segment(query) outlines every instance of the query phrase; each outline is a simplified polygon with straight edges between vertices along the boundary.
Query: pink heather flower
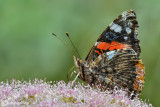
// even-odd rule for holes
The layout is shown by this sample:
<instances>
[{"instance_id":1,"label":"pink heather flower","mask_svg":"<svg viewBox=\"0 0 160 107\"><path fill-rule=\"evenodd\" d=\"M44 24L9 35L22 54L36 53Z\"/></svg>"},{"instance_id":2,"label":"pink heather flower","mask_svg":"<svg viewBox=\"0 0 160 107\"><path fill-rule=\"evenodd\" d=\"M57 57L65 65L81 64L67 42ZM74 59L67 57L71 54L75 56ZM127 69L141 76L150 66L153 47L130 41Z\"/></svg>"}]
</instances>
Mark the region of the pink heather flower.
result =
<instances>
[{"instance_id":1,"label":"pink heather flower","mask_svg":"<svg viewBox=\"0 0 160 107\"><path fill-rule=\"evenodd\" d=\"M71 83L66 84L64 81L54 82L51 86L52 82L47 82L43 80L40 80L36 79L33 81L28 81L30 82L16 80L12 80L9 84L9 82L0 82L0 106L17 106L15 107L25 106L48 107L54 106L59 107L69 106L78 107L85 107L83 106L92 107L152 107L152 104L148 104L137 97L132 100L126 96L126 92L125 92L121 90L117 90L111 94L107 91L103 92L99 89L94 89L89 86L86 86L82 84L78 83L75 86Z\"/></svg>"}]
</instances>

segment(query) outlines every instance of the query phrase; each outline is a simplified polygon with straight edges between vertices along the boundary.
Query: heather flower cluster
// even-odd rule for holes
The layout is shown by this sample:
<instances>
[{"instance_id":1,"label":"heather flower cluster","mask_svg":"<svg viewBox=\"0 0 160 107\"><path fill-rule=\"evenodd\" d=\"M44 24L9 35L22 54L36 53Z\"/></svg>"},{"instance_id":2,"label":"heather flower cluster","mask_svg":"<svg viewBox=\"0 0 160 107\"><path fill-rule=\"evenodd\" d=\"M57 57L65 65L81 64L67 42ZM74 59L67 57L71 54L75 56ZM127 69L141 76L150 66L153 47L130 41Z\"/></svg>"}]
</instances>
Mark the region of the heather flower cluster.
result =
<instances>
[{"instance_id":1,"label":"heather flower cluster","mask_svg":"<svg viewBox=\"0 0 160 107\"><path fill-rule=\"evenodd\" d=\"M145 102L144 102L138 98L136 98L133 100L129 99L126 95L124 91L120 90L118 90L115 92L111 94L107 91L103 92L99 89L94 89L89 86L86 86L82 84L78 83L77 84L73 86L71 82L67 84L63 81L55 82L47 82L43 80L40 80L36 79L33 81L28 81L30 82L15 80L10 81L12 82L0 82L0 106L14 106L18 107L25 106L48 107L56 106L61 107L67 106L80 107L86 107L84 106L91 107L152 107L152 105Z\"/></svg>"}]
</instances>

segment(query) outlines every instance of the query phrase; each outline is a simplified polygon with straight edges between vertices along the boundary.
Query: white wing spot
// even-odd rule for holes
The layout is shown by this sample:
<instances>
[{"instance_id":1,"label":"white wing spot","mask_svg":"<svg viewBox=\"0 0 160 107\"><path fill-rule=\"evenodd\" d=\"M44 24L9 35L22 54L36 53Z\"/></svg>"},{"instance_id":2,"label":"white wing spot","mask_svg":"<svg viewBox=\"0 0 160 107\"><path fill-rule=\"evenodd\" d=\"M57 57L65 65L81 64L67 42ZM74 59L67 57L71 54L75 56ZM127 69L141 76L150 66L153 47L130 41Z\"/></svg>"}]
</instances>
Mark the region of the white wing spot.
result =
<instances>
[{"instance_id":1,"label":"white wing spot","mask_svg":"<svg viewBox=\"0 0 160 107\"><path fill-rule=\"evenodd\" d=\"M122 17L126 17L126 16L128 12L126 11L122 13Z\"/></svg>"},{"instance_id":2,"label":"white wing spot","mask_svg":"<svg viewBox=\"0 0 160 107\"><path fill-rule=\"evenodd\" d=\"M138 31L136 29L134 32L134 35L138 35Z\"/></svg>"},{"instance_id":3,"label":"white wing spot","mask_svg":"<svg viewBox=\"0 0 160 107\"><path fill-rule=\"evenodd\" d=\"M126 40L129 38L126 36L123 38Z\"/></svg>"},{"instance_id":4,"label":"white wing spot","mask_svg":"<svg viewBox=\"0 0 160 107\"><path fill-rule=\"evenodd\" d=\"M128 11L126 11L122 13L122 17L126 18L127 17L131 16L134 17L136 15L130 10Z\"/></svg>"},{"instance_id":5,"label":"white wing spot","mask_svg":"<svg viewBox=\"0 0 160 107\"><path fill-rule=\"evenodd\" d=\"M112 51L106 52L107 55L109 60L113 58L114 56L116 51L114 50Z\"/></svg>"},{"instance_id":6,"label":"white wing spot","mask_svg":"<svg viewBox=\"0 0 160 107\"><path fill-rule=\"evenodd\" d=\"M122 16L122 20L126 20L128 16L129 17L135 17L135 13L132 12L132 10L127 10L129 11L126 11L121 14Z\"/></svg>"},{"instance_id":7,"label":"white wing spot","mask_svg":"<svg viewBox=\"0 0 160 107\"><path fill-rule=\"evenodd\" d=\"M119 32L120 33L122 29L122 27L120 25L112 23L110 26L110 29L116 31L114 32Z\"/></svg>"},{"instance_id":8,"label":"white wing spot","mask_svg":"<svg viewBox=\"0 0 160 107\"><path fill-rule=\"evenodd\" d=\"M130 34L131 33L131 29L127 27L126 30L127 34Z\"/></svg>"},{"instance_id":9,"label":"white wing spot","mask_svg":"<svg viewBox=\"0 0 160 107\"><path fill-rule=\"evenodd\" d=\"M115 50L111 51L105 53L108 55L110 55L115 53Z\"/></svg>"}]
</instances>

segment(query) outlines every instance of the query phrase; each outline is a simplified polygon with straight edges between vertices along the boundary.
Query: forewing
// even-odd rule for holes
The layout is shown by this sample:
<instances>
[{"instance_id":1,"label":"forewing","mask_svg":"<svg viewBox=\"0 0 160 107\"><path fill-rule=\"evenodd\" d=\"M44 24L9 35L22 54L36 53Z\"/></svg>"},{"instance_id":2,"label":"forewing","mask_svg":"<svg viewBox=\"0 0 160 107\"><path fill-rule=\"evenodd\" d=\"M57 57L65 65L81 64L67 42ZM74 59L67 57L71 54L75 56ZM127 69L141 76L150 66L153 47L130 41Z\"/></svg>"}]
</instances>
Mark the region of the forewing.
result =
<instances>
[{"instance_id":1,"label":"forewing","mask_svg":"<svg viewBox=\"0 0 160 107\"><path fill-rule=\"evenodd\" d=\"M92 48L88 55L87 54L86 61L89 63L91 63L95 58L104 53L107 52L114 50L122 49L127 47L131 47L137 54L138 57L140 53L140 51L139 40L137 39L138 31L137 32L138 25L138 21L137 21L135 12L132 10L128 10L124 12L109 25L100 36L95 44Z\"/></svg>"}]
</instances>

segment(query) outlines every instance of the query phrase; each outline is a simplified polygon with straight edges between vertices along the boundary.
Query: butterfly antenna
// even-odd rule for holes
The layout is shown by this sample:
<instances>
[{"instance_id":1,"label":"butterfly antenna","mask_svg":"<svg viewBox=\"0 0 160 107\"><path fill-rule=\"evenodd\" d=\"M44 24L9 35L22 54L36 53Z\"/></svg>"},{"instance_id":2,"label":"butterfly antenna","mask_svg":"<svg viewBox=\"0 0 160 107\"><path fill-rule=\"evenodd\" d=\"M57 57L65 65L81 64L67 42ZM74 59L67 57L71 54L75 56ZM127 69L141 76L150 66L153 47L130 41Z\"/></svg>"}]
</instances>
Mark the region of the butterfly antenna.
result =
<instances>
[{"instance_id":1,"label":"butterfly antenna","mask_svg":"<svg viewBox=\"0 0 160 107\"><path fill-rule=\"evenodd\" d=\"M56 35L57 34L52 33L52 35L53 35L57 38L66 46L75 54L77 54L77 52L76 52L63 40ZM79 55L78 54L78 56L79 56Z\"/></svg>"},{"instance_id":2,"label":"butterfly antenna","mask_svg":"<svg viewBox=\"0 0 160 107\"><path fill-rule=\"evenodd\" d=\"M70 41L75 50L78 55L79 58L81 59L80 55L77 49L73 43L67 31L66 34Z\"/></svg>"}]
</instances>

